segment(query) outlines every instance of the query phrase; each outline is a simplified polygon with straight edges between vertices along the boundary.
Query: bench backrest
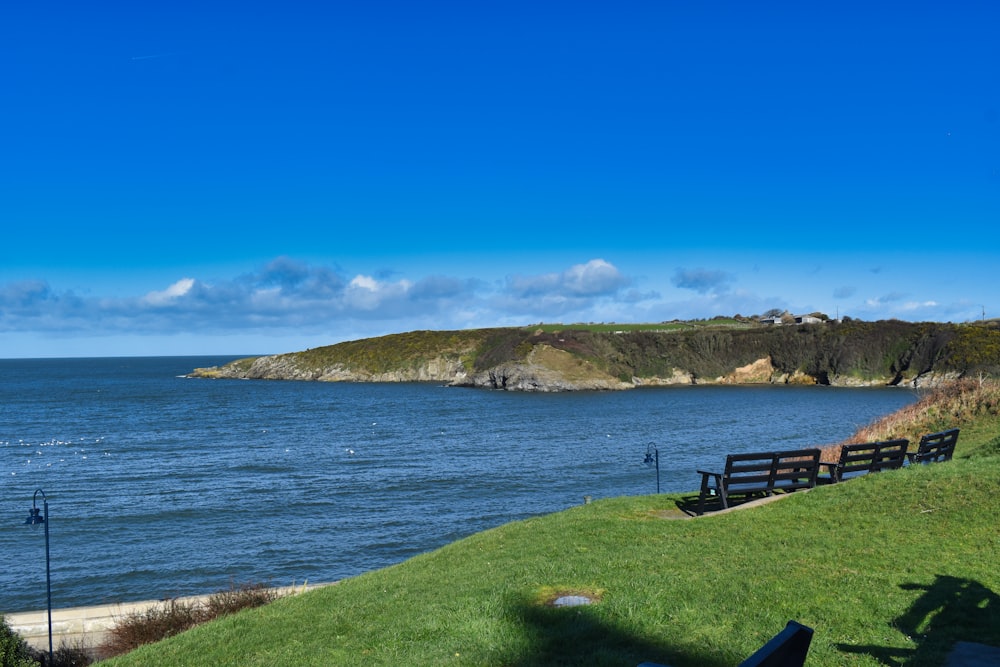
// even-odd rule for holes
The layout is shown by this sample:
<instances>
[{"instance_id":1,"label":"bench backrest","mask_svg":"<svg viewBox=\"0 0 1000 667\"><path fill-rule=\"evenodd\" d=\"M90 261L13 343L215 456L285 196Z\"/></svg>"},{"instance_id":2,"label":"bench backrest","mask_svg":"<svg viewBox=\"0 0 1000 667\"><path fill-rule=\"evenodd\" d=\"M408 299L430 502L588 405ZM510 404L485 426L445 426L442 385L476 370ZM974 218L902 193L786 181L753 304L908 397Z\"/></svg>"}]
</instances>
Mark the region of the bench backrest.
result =
<instances>
[{"instance_id":1,"label":"bench backrest","mask_svg":"<svg viewBox=\"0 0 1000 667\"><path fill-rule=\"evenodd\" d=\"M789 621L783 630L747 659L740 663L739 667L803 667L807 656L813 634L813 629L794 621Z\"/></svg>"},{"instance_id":2,"label":"bench backrest","mask_svg":"<svg viewBox=\"0 0 1000 667\"><path fill-rule=\"evenodd\" d=\"M766 452L735 454L728 455L722 481L727 489L760 488L769 491L777 489L790 490L801 488L811 488L815 486L819 465L820 450L814 448L779 452Z\"/></svg>"},{"instance_id":3,"label":"bench backrest","mask_svg":"<svg viewBox=\"0 0 1000 667\"><path fill-rule=\"evenodd\" d=\"M805 662L814 632L812 628L801 624L795 621L789 621L784 629L766 643L752 655L740 663L738 667L804 667ZM637 667L668 667L661 663L641 662Z\"/></svg>"},{"instance_id":4,"label":"bench backrest","mask_svg":"<svg viewBox=\"0 0 1000 667\"><path fill-rule=\"evenodd\" d=\"M846 445L842 447L836 474L838 481L852 474L860 474L901 468L906 458L906 453L909 443L907 439L897 439L892 440Z\"/></svg>"},{"instance_id":5,"label":"bench backrest","mask_svg":"<svg viewBox=\"0 0 1000 667\"><path fill-rule=\"evenodd\" d=\"M920 463L944 461L950 460L953 456L959 433L959 429L955 428L944 431L925 435L921 437L913 462Z\"/></svg>"},{"instance_id":6,"label":"bench backrest","mask_svg":"<svg viewBox=\"0 0 1000 667\"><path fill-rule=\"evenodd\" d=\"M773 481L772 474L774 459L774 452L732 454L727 456L722 483L728 488L743 486L750 487L759 487L770 489Z\"/></svg>"},{"instance_id":7,"label":"bench backrest","mask_svg":"<svg viewBox=\"0 0 1000 667\"><path fill-rule=\"evenodd\" d=\"M816 486L817 477L819 469L820 451L816 448L793 450L776 453L774 467L774 489L793 490L803 488L812 488Z\"/></svg>"}]
</instances>

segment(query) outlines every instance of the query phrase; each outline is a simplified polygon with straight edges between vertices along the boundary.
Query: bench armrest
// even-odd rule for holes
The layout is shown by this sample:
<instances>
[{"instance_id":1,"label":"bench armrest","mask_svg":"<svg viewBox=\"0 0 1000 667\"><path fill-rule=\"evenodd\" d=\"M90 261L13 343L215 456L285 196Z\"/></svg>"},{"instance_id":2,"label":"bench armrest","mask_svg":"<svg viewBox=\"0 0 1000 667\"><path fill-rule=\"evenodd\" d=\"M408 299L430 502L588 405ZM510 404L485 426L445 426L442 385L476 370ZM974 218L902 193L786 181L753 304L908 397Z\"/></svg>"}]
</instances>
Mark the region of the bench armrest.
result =
<instances>
[{"instance_id":1,"label":"bench armrest","mask_svg":"<svg viewBox=\"0 0 1000 667\"><path fill-rule=\"evenodd\" d=\"M721 488L723 475L722 473L718 473L699 470L697 471L702 477L700 485L701 493L704 494L709 491L711 482L710 483L710 478L714 478L714 483L716 488Z\"/></svg>"}]
</instances>

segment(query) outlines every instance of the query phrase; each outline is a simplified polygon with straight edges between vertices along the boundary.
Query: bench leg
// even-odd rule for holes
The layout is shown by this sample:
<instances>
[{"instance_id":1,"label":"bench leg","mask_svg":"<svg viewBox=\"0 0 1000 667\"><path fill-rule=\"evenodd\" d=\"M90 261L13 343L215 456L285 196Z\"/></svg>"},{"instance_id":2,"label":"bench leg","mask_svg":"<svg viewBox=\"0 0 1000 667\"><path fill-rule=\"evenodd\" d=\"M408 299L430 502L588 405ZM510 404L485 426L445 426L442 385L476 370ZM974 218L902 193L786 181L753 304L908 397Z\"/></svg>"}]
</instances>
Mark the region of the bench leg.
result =
<instances>
[{"instance_id":1,"label":"bench leg","mask_svg":"<svg viewBox=\"0 0 1000 667\"><path fill-rule=\"evenodd\" d=\"M711 473L702 472L702 479L698 504L696 512L697 516L703 515L704 511L705 501L711 490L709 487L709 480Z\"/></svg>"},{"instance_id":2,"label":"bench leg","mask_svg":"<svg viewBox=\"0 0 1000 667\"><path fill-rule=\"evenodd\" d=\"M696 513L699 517L704 514L705 502L707 496L711 495L708 489L703 489L700 494ZM717 495L721 501L722 509L725 509L729 507L728 501L728 497L725 491L724 487L720 486Z\"/></svg>"}]
</instances>

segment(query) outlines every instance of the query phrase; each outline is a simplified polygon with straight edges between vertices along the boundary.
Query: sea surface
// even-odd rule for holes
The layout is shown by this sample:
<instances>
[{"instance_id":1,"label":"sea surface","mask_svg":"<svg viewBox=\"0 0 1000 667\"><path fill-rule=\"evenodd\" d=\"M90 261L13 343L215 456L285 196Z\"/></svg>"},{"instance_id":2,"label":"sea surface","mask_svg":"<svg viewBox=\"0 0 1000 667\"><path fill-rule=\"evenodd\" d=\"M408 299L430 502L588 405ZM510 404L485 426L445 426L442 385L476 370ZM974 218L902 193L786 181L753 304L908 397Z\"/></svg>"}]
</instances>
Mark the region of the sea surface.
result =
<instances>
[{"instance_id":1,"label":"sea surface","mask_svg":"<svg viewBox=\"0 0 1000 667\"><path fill-rule=\"evenodd\" d=\"M447 387L428 383L362 384L190 379L183 376L194 368L221 364L236 357L0 360L0 614L46 607L44 531L24 525L38 488L48 501L53 606L57 608L209 593L252 581L279 586L333 581L399 562L484 529L606 497L656 493L656 471L642 464L649 446L658 448L662 492L693 491L699 484L698 468L718 469L726 453L831 444L850 435L855 429L920 398L916 391L901 388L757 387L688 386L613 392L534 394Z\"/></svg>"}]
</instances>

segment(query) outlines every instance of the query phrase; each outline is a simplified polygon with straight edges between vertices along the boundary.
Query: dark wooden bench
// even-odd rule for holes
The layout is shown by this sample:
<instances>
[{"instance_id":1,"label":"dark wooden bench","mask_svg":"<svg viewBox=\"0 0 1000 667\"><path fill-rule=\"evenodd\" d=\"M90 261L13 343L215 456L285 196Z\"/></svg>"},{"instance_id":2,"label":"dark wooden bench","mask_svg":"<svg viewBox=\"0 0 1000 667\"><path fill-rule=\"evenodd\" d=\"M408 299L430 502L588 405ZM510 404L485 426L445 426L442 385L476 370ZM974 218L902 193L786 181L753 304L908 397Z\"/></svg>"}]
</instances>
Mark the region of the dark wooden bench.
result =
<instances>
[{"instance_id":1,"label":"dark wooden bench","mask_svg":"<svg viewBox=\"0 0 1000 667\"><path fill-rule=\"evenodd\" d=\"M959 434L959 429L955 428L940 432L925 435L919 440L917 451L906 454L910 464L947 461L952 459Z\"/></svg>"},{"instance_id":2,"label":"dark wooden bench","mask_svg":"<svg viewBox=\"0 0 1000 667\"><path fill-rule=\"evenodd\" d=\"M784 629L765 644L752 655L740 663L738 667L803 667L807 656L814 630L795 621L789 621ZM667 667L658 663L644 662L637 667Z\"/></svg>"},{"instance_id":3,"label":"dark wooden bench","mask_svg":"<svg viewBox=\"0 0 1000 667\"><path fill-rule=\"evenodd\" d=\"M817 479L818 484L836 483L849 478L869 473L901 468L904 464L909 443L906 439L891 440L866 443L845 445L841 448L839 460L835 462L820 462L820 467L828 469L825 475L821 473Z\"/></svg>"},{"instance_id":4,"label":"dark wooden bench","mask_svg":"<svg viewBox=\"0 0 1000 667\"><path fill-rule=\"evenodd\" d=\"M756 495L769 496L778 491L787 492L814 487L818 476L820 451L817 447L791 451L732 454L727 456L724 472L697 471L702 477L697 513L702 516L706 499L710 496L718 496L724 510L730 506L730 498L734 496L752 497Z\"/></svg>"}]
</instances>

